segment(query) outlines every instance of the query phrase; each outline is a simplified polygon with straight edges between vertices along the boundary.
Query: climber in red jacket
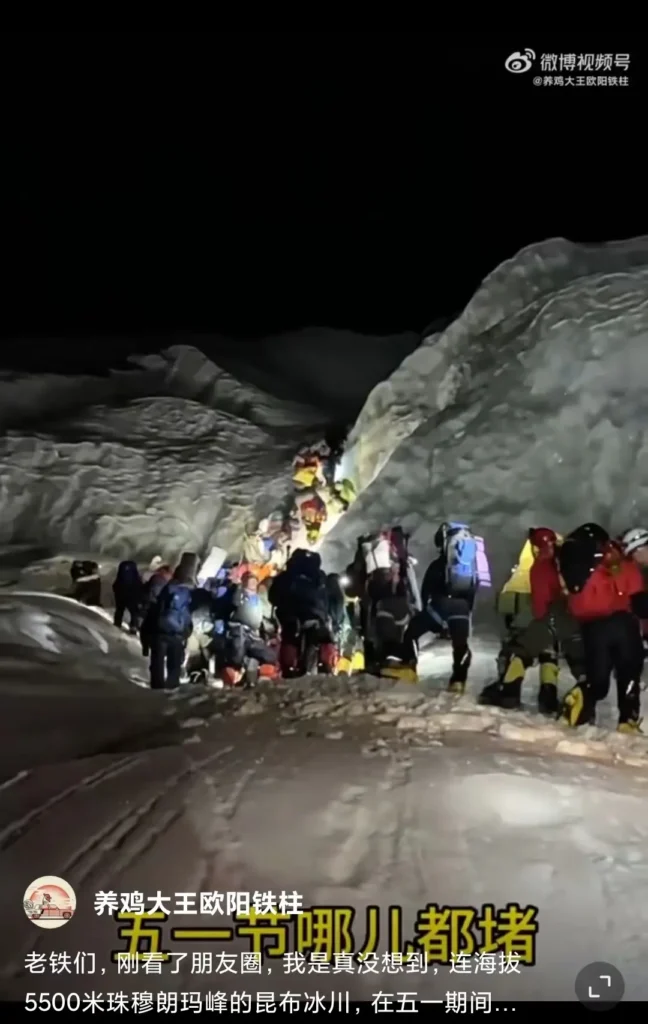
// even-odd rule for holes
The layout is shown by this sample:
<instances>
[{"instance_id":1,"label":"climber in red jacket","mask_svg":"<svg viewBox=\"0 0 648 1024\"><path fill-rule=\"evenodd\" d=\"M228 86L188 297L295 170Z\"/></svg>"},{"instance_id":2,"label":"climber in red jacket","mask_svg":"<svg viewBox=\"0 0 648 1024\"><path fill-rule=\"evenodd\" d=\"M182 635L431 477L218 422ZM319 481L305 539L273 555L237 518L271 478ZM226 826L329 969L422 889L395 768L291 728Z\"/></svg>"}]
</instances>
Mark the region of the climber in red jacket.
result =
<instances>
[{"instance_id":1,"label":"climber in red jacket","mask_svg":"<svg viewBox=\"0 0 648 1024\"><path fill-rule=\"evenodd\" d=\"M639 566L624 554L620 547L611 541L594 544L578 538L580 567L585 567L589 558L591 566L583 581L583 575L561 572L568 592L568 607L571 614L581 625L585 658L585 683L576 686L566 695L562 712L563 721L573 727L594 722L596 703L607 696L612 672L616 676L618 696L619 718L618 730L622 732L638 732L640 727L640 682L644 658L640 619L648 617L648 596ZM569 558L574 565L574 546Z\"/></svg>"},{"instance_id":2,"label":"climber in red jacket","mask_svg":"<svg viewBox=\"0 0 648 1024\"><path fill-rule=\"evenodd\" d=\"M542 620L547 616L555 602L563 600L563 593L555 557L557 538L553 530L546 528L535 528L528 533L535 552L535 557L530 570L531 603L534 620Z\"/></svg>"}]
</instances>

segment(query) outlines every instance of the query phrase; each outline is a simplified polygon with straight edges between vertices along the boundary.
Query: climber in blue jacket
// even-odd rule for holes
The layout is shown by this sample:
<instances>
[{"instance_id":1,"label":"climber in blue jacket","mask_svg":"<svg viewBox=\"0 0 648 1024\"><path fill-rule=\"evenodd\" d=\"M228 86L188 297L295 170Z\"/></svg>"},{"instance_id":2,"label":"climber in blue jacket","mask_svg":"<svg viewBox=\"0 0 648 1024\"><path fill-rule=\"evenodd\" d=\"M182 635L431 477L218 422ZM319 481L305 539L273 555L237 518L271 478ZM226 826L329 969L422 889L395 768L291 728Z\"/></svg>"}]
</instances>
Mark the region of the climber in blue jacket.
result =
<instances>
[{"instance_id":1,"label":"climber in blue jacket","mask_svg":"<svg viewBox=\"0 0 648 1024\"><path fill-rule=\"evenodd\" d=\"M188 566L182 564L177 567L172 578L161 591L156 603L150 638L150 677L152 689L174 689L179 686L184 662L187 642L193 630L192 613L192 600L194 585Z\"/></svg>"}]
</instances>

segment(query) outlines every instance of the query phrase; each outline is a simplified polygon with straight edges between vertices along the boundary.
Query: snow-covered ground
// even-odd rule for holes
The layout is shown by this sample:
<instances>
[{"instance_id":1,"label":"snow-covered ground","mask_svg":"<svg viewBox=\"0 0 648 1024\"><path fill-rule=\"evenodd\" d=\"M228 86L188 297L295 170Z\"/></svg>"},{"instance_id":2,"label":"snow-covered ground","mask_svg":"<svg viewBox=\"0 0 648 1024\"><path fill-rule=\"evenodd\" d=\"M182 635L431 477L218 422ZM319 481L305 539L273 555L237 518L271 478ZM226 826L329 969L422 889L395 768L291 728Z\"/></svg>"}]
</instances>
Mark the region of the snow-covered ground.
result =
<instances>
[{"instance_id":1,"label":"snow-covered ground","mask_svg":"<svg viewBox=\"0 0 648 1024\"><path fill-rule=\"evenodd\" d=\"M49 763L112 749L130 742L149 744L169 740L169 721L164 715L166 703L163 697L149 692L147 667L135 641L115 629L107 612L84 607L64 596L27 591L0 592L0 626L1 778L6 778L28 766Z\"/></svg>"},{"instance_id":2,"label":"snow-covered ground","mask_svg":"<svg viewBox=\"0 0 648 1024\"><path fill-rule=\"evenodd\" d=\"M478 708L470 694L458 699L443 692L450 666L445 644L424 653L420 686L362 677L356 680L308 680L241 693L186 688L170 699L133 685L144 666L133 642L113 629L104 615L55 596L3 593L0 597L0 689L3 711L3 742L0 748L0 864L3 874L1 909L7 926L0 941L0 996L19 997L27 991L345 991L364 999L379 991L415 991L425 998L440 998L449 990L492 992L495 998L572 999L578 970L590 961L612 961L626 976L626 998L648 998L644 967L648 879L648 830L644 792L648 779L648 741L589 730L577 736L529 712L516 714ZM381 907L381 951L385 950L388 906L402 906L404 938L412 936L417 911L428 903L457 906L532 904L538 908L537 964L512 975L453 975L432 963L427 974L287 974L233 976L191 973L192 956L180 962L180 975L115 975L108 952L119 947L114 920L93 911L96 891L163 893L285 890L302 893L305 907L353 906L355 942L364 941L366 907ZM32 877L61 874L77 892L78 909L71 924L44 933L25 920L21 896ZM101 977L32 974L24 968L28 953L95 952ZM167 927L164 948L181 953L249 949L241 938L233 944L169 940L168 927L213 927L215 919L176 915ZM477 638L471 690L478 690L492 673L495 645ZM532 708L535 681L530 678L528 700Z\"/></svg>"}]
</instances>

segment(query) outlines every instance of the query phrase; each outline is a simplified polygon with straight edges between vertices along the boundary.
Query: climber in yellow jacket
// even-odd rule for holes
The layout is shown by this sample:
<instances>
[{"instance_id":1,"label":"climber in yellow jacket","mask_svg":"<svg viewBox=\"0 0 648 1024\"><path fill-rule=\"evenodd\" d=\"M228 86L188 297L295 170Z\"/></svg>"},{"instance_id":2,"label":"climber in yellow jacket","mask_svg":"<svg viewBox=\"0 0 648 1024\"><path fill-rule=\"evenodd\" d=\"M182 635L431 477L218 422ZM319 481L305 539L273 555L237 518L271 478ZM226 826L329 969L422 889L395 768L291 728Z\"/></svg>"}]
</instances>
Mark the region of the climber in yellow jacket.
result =
<instances>
[{"instance_id":1,"label":"climber in yellow jacket","mask_svg":"<svg viewBox=\"0 0 648 1024\"><path fill-rule=\"evenodd\" d=\"M568 614L565 601L560 588L555 552L563 539L552 530L543 527L531 529L516 565L498 597L497 608L504 622L506 633L498 659L498 679L482 690L480 703L515 709L521 705L521 692L527 669L537 661L540 668L540 686L538 694L538 707L541 713L555 715L559 707L557 686L558 678L559 650L563 651L572 673L578 678L582 668L582 654L578 625Z\"/></svg>"},{"instance_id":2,"label":"climber in yellow jacket","mask_svg":"<svg viewBox=\"0 0 648 1024\"><path fill-rule=\"evenodd\" d=\"M558 676L559 654L561 649L572 674L577 680L582 672L582 652L578 627L569 614L561 589L555 554L563 539L552 529L542 526L530 529L520 556L498 598L498 608L506 629L506 636L498 660L499 678L483 689L479 699L485 705L512 709L521 707L522 686L526 672L536 661L539 665L539 688L537 696L538 711L546 715L558 714Z\"/></svg>"},{"instance_id":3,"label":"climber in yellow jacket","mask_svg":"<svg viewBox=\"0 0 648 1024\"><path fill-rule=\"evenodd\" d=\"M326 481L324 476L322 455L314 448L305 448L300 451L293 461L293 485L297 491L311 490L321 486L326 486Z\"/></svg>"}]
</instances>

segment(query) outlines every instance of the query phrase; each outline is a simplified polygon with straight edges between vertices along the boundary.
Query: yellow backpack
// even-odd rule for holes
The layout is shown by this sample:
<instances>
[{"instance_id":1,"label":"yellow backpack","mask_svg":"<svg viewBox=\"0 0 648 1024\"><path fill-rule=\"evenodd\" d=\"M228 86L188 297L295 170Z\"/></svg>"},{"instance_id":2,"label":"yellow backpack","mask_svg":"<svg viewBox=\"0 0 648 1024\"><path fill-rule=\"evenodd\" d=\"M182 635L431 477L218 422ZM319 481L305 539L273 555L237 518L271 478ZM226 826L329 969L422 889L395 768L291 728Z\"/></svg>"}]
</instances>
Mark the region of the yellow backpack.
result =
<instances>
[{"instance_id":1,"label":"yellow backpack","mask_svg":"<svg viewBox=\"0 0 648 1024\"><path fill-rule=\"evenodd\" d=\"M296 469L293 473L293 484L299 489L309 489L313 487L317 481L319 472L319 465L308 465Z\"/></svg>"},{"instance_id":2,"label":"yellow backpack","mask_svg":"<svg viewBox=\"0 0 648 1024\"><path fill-rule=\"evenodd\" d=\"M531 594L530 571L534 561L534 555L532 546L528 538L524 544L517 561L513 569L509 578L502 588L500 594Z\"/></svg>"},{"instance_id":3,"label":"yellow backpack","mask_svg":"<svg viewBox=\"0 0 648 1024\"><path fill-rule=\"evenodd\" d=\"M497 611L503 616L516 615L523 609L530 609L530 598L531 592L530 571L535 559L534 550L528 538L524 544L516 564L513 569L509 578L501 589L496 602ZM563 537L557 534L557 544L562 543Z\"/></svg>"}]
</instances>

